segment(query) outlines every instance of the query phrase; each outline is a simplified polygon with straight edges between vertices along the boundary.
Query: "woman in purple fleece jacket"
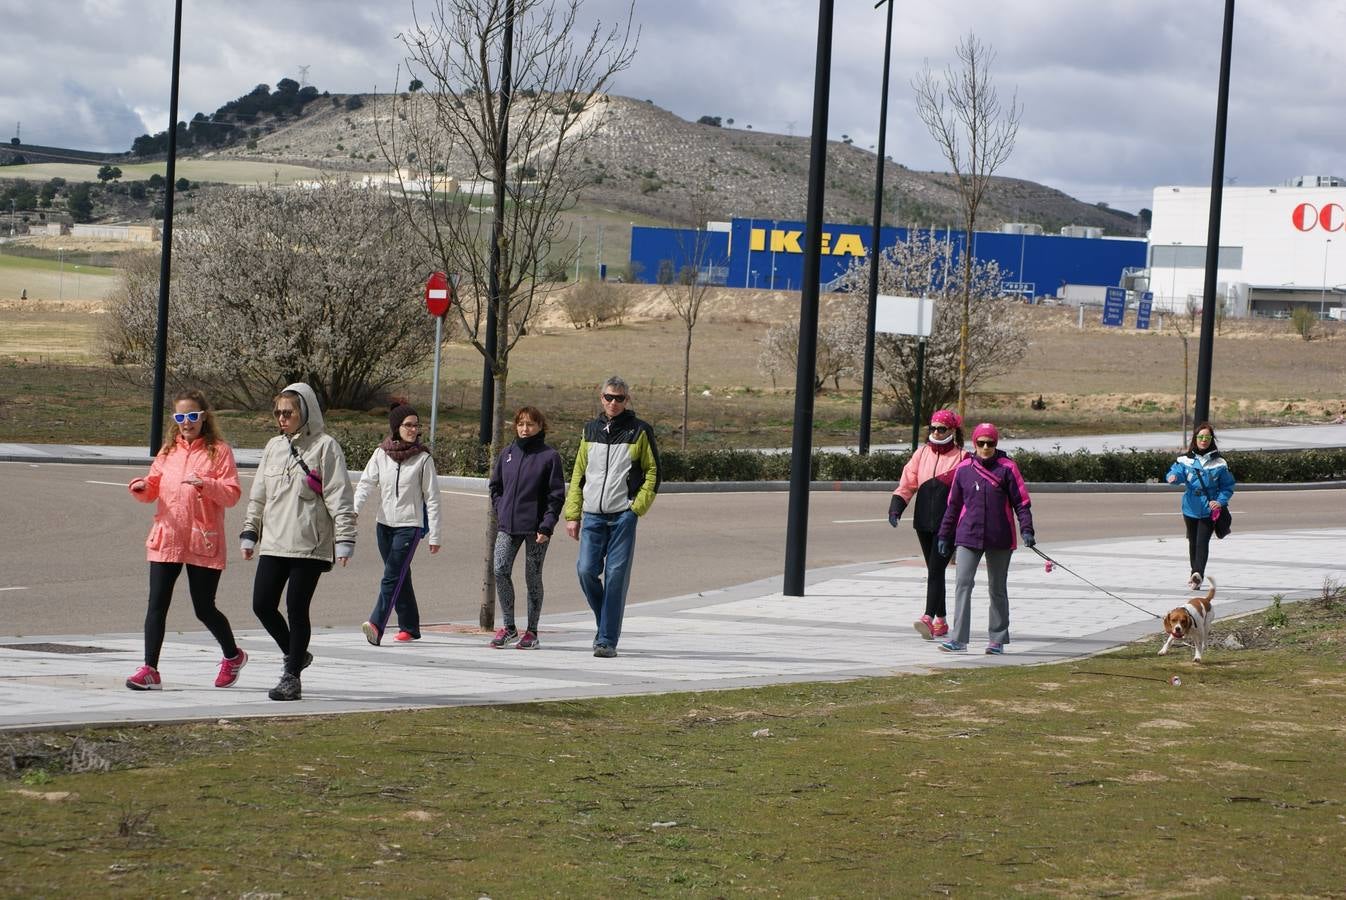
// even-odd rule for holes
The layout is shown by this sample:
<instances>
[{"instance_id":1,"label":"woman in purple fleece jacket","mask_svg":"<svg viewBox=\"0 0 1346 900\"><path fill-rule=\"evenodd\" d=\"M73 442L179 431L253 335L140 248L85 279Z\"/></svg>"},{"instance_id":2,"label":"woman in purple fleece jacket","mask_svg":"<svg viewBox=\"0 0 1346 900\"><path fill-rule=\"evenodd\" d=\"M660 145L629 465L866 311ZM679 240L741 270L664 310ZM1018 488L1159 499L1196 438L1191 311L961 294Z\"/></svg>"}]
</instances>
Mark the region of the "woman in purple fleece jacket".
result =
<instances>
[{"instance_id":1,"label":"woman in purple fleece jacket","mask_svg":"<svg viewBox=\"0 0 1346 900\"><path fill-rule=\"evenodd\" d=\"M993 423L981 423L974 430L975 455L956 468L947 506L940 529L937 550L946 557L957 547L954 621L950 640L938 645L945 652L965 652L970 638L971 595L976 571L983 554L987 562L990 602L987 654L1001 654L1009 638L1009 602L1006 582L1009 562L1016 544L1014 521L1016 515L1024 542L1030 548L1036 545L1029 494L1018 467L1004 452L997 449L999 434Z\"/></svg>"},{"instance_id":2,"label":"woman in purple fleece jacket","mask_svg":"<svg viewBox=\"0 0 1346 900\"><path fill-rule=\"evenodd\" d=\"M497 458L489 483L490 494L498 522L498 532L494 549L493 568L497 593L504 622L489 643L498 650L516 644L518 649L535 649L539 644L537 633L543 596L542 568L550 538L561 513L566 491L563 461L556 450L545 444L546 420L536 407L524 406L515 413L514 424L518 438ZM514 608L515 597L511 571L520 546L525 546L525 578L528 594L527 628L521 636L517 630Z\"/></svg>"}]
</instances>

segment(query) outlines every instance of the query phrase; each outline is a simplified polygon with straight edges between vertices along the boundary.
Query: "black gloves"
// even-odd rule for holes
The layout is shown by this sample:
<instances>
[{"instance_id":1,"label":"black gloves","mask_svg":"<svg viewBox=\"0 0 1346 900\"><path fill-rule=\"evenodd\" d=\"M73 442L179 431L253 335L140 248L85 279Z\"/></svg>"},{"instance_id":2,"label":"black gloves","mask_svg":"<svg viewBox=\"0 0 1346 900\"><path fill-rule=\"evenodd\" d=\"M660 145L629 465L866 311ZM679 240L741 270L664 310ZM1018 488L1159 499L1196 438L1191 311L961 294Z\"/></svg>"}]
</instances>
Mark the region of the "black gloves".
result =
<instances>
[{"instance_id":1,"label":"black gloves","mask_svg":"<svg viewBox=\"0 0 1346 900\"><path fill-rule=\"evenodd\" d=\"M947 558L952 555L952 546L948 540L941 538L937 540L936 551L939 556Z\"/></svg>"},{"instance_id":2,"label":"black gloves","mask_svg":"<svg viewBox=\"0 0 1346 900\"><path fill-rule=\"evenodd\" d=\"M1022 534L1024 544L1029 548L1033 548L1036 543L1035 534L1031 531L1024 531Z\"/></svg>"},{"instance_id":3,"label":"black gloves","mask_svg":"<svg viewBox=\"0 0 1346 900\"><path fill-rule=\"evenodd\" d=\"M908 502L895 493L891 498L888 513L888 519L890 526L896 528L904 510Z\"/></svg>"}]
</instances>

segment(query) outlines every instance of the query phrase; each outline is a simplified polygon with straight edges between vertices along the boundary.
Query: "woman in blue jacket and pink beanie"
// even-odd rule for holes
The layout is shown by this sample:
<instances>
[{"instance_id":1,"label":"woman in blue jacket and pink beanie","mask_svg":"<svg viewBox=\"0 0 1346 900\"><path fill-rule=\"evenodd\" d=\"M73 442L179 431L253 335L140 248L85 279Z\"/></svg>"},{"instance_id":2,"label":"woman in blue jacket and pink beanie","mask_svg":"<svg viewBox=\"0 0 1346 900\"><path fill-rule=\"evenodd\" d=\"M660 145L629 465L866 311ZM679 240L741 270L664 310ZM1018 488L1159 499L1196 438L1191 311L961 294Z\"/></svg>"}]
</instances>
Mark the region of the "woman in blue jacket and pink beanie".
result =
<instances>
[{"instance_id":1,"label":"woman in blue jacket and pink beanie","mask_svg":"<svg viewBox=\"0 0 1346 900\"><path fill-rule=\"evenodd\" d=\"M946 557L956 549L955 611L951 638L938 646L945 652L966 652L970 636L971 594L979 561L986 557L990 600L987 654L1001 654L1009 640L1009 605L1007 581L1009 562L1016 545L1015 516L1026 547L1036 545L1029 493L1017 465L998 447L999 433L992 423L981 423L973 430L974 456L962 463L955 472L948 503L939 532L937 551Z\"/></svg>"},{"instance_id":2,"label":"woman in blue jacket and pink beanie","mask_svg":"<svg viewBox=\"0 0 1346 900\"><path fill-rule=\"evenodd\" d=\"M490 496L497 516L498 530L494 551L493 568L497 594L504 621L489 643L494 648L536 649L539 645L538 632L543 595L542 567L553 531L561 513L566 493L564 466L559 453L545 443L546 421L541 411L530 405L517 410L514 420L517 438L497 459L489 481ZM527 626L522 635L518 632L515 617L515 595L511 572L520 547L525 547L525 579L528 593Z\"/></svg>"}]
</instances>

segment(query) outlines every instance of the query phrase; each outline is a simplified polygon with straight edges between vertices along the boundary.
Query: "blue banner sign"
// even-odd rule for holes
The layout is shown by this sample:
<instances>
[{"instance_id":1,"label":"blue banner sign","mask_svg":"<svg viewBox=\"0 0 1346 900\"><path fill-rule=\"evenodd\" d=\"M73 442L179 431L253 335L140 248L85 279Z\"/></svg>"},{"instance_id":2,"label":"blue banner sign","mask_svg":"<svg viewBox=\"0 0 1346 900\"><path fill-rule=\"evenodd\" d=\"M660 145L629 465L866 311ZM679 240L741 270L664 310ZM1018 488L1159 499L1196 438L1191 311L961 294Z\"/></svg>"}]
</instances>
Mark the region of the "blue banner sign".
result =
<instances>
[{"instance_id":1,"label":"blue banner sign","mask_svg":"<svg viewBox=\"0 0 1346 900\"><path fill-rule=\"evenodd\" d=\"M1119 287L1107 287L1102 320L1102 324L1106 326L1122 326L1124 317L1126 302L1126 290Z\"/></svg>"},{"instance_id":2,"label":"blue banner sign","mask_svg":"<svg viewBox=\"0 0 1346 900\"><path fill-rule=\"evenodd\" d=\"M1150 319L1153 301L1153 293L1148 291L1141 294L1138 306L1136 325L1137 329L1149 329Z\"/></svg>"}]
</instances>

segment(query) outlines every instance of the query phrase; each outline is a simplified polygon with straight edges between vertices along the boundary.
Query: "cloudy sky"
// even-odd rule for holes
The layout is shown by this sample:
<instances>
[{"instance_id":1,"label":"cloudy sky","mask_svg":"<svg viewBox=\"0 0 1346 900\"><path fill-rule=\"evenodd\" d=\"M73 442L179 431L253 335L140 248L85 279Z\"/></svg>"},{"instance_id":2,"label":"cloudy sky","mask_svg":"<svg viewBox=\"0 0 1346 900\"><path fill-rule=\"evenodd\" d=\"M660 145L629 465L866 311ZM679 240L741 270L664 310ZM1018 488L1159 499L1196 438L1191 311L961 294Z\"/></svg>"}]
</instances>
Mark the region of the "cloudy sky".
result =
<instances>
[{"instance_id":1,"label":"cloudy sky","mask_svg":"<svg viewBox=\"0 0 1346 900\"><path fill-rule=\"evenodd\" d=\"M1148 204L1154 186L1209 184L1223 7L1221 0L962 0L956 3L898 3L894 29L887 151L896 161L920 169L947 169L915 114L911 82L926 60L938 71L951 62L960 37L971 31L998 53L992 75L1004 99L1016 93L1024 111L1015 153L1000 173L1049 184L1082 199L1133 211ZM173 0L0 0L6 38L0 60L0 138L9 139L20 121L25 143L124 151L137 135L167 128ZM805 135L811 122L818 5L812 0L635 0L640 49L613 92L654 102L688 119L716 114L757 130ZM1346 8L1341 0L1239 0L1235 19L1226 176L1239 185L1277 184L1296 174L1346 174ZM185 0L180 119L207 112L261 84L307 72L308 83L336 94L389 89L405 55L397 36L411 21L412 0ZM870 0L836 0L829 136L848 134L862 148L876 143L884 15ZM583 0L584 17L611 23L625 14L629 0Z\"/></svg>"}]
</instances>

